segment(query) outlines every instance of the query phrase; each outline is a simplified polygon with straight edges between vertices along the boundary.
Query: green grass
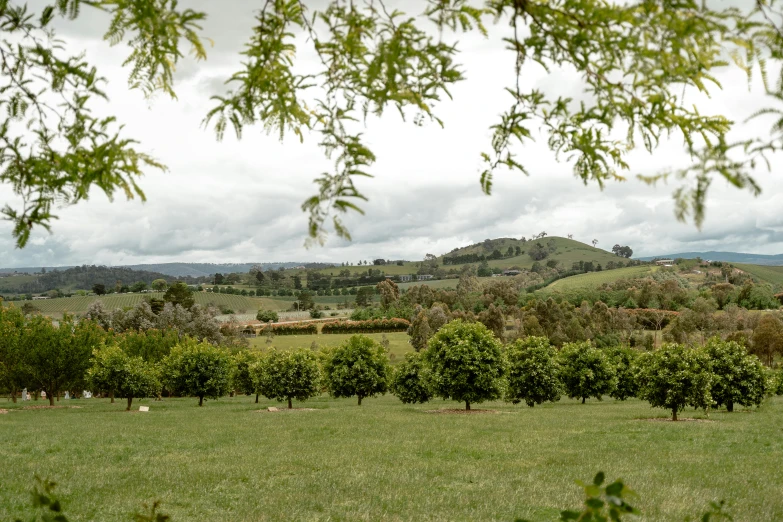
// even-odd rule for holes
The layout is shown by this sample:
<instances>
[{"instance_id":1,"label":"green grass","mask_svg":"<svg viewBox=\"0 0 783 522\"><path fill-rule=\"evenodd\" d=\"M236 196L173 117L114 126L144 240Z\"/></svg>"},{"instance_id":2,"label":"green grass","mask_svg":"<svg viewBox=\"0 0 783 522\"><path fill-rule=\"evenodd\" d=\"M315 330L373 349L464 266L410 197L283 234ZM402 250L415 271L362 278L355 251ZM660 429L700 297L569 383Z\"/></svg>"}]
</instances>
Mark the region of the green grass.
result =
<instances>
[{"instance_id":1,"label":"green grass","mask_svg":"<svg viewBox=\"0 0 783 522\"><path fill-rule=\"evenodd\" d=\"M655 267L647 266L635 266L611 270L606 270L599 272L591 272L568 277L555 281L543 289L546 290L570 290L580 288L589 288L594 289L606 283L610 283L619 279L626 278L636 278L643 277L655 270Z\"/></svg>"},{"instance_id":2,"label":"green grass","mask_svg":"<svg viewBox=\"0 0 783 522\"><path fill-rule=\"evenodd\" d=\"M43 300L27 301L47 315L60 315L65 312L72 313L84 313L92 303L98 300L102 301L107 308L112 309L130 307L135 306L147 297L153 297L162 298L163 293L148 293L144 294L112 294L104 296L78 296ZM224 294L216 294L205 292L195 292L196 303L204 305L212 303L218 306L222 305L232 309L238 313L255 311L261 308L284 310L290 307L290 303L271 298L261 298ZM24 303L19 301L12 302L2 302L7 305L12 303L16 306L20 306Z\"/></svg>"},{"instance_id":3,"label":"green grass","mask_svg":"<svg viewBox=\"0 0 783 522\"><path fill-rule=\"evenodd\" d=\"M253 338L250 339L251 346L257 348L263 348L272 347L284 350L300 348L309 348L314 341L322 348L337 346L349 338L351 334L319 334L317 335L284 335L274 336L272 344L267 344L264 336ZM384 335L389 341L389 346L390 354L393 355L392 364L402 360L405 353L410 352L412 348L409 342L409 336L404 332L392 332L384 334L378 333L365 334L380 343Z\"/></svg>"},{"instance_id":4,"label":"green grass","mask_svg":"<svg viewBox=\"0 0 783 522\"><path fill-rule=\"evenodd\" d=\"M621 477L640 495L635 503L646 516L641 520L679 520L703 511L711 500L727 499L737 521L782 520L783 440L780 435L783 398L774 398L758 412L712 413L709 422L650 422L640 419L667 415L641 402L590 401L585 405L569 400L534 408L492 402L481 407L500 410L499 414L456 415L428 414L425 410L460 407L457 403L438 401L425 405L407 406L390 396L367 400L358 408L353 399L336 400L323 396L303 404L316 411L270 413L257 411L278 403L262 399L258 406L248 396L209 402L199 409L194 398L140 402L151 407L150 413L125 413L122 400L112 405L105 399L60 402L80 409L29 410L13 411L0 417L0 458L4 471L0 480L0 519L32 518L28 507L35 474L54 480L70 521L125 520L145 502L158 500L175 521L323 520L514 520L516 516L534 520L557 520L560 509L577 507L583 500L574 480L590 480L599 469L610 479ZM688 410L683 417L702 417Z\"/></svg>"},{"instance_id":5,"label":"green grass","mask_svg":"<svg viewBox=\"0 0 783 522\"><path fill-rule=\"evenodd\" d=\"M771 284L777 287L783 286L783 266L767 266L748 264L736 264L735 266L740 269L763 281Z\"/></svg>"}]
</instances>

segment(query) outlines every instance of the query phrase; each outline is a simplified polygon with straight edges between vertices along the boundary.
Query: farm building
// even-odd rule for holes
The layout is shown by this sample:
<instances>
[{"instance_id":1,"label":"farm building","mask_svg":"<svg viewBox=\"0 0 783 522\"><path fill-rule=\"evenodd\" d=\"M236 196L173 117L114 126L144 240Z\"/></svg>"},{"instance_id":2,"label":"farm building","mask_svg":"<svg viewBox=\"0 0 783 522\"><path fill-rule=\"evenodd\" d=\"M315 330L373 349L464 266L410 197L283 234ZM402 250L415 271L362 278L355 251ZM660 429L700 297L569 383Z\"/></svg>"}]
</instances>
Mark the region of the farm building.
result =
<instances>
[{"instance_id":1,"label":"farm building","mask_svg":"<svg viewBox=\"0 0 783 522\"><path fill-rule=\"evenodd\" d=\"M417 278L418 281L430 280L433 279L434 276L429 274L424 274L426 275L418 275Z\"/></svg>"}]
</instances>

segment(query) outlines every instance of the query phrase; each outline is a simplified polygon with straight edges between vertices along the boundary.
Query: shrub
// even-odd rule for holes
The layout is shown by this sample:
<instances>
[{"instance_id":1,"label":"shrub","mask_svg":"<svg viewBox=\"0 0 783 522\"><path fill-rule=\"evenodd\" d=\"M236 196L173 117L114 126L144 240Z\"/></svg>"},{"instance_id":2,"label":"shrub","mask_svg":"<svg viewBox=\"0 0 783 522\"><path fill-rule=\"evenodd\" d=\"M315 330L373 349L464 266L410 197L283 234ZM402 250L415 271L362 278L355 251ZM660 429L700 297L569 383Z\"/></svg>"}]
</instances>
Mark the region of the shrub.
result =
<instances>
[{"instance_id":1,"label":"shrub","mask_svg":"<svg viewBox=\"0 0 783 522\"><path fill-rule=\"evenodd\" d=\"M261 328L260 333L262 335L271 333L275 335L314 335L318 333L317 324L301 322L299 323L276 324L266 325Z\"/></svg>"},{"instance_id":2,"label":"shrub","mask_svg":"<svg viewBox=\"0 0 783 522\"><path fill-rule=\"evenodd\" d=\"M471 403L478 403L502 397L504 390L505 364L501 343L482 323L472 323L456 320L444 326L432 337L424 354L424 361L431 367L433 394L443 398L464 402L469 411Z\"/></svg>"},{"instance_id":3,"label":"shrub","mask_svg":"<svg viewBox=\"0 0 783 522\"><path fill-rule=\"evenodd\" d=\"M341 334L352 333L375 333L399 331L406 331L410 325L408 321L398 318L392 318L390 319L376 319L364 321L336 321L324 323L321 330L321 334L332 334L337 333Z\"/></svg>"},{"instance_id":4,"label":"shrub","mask_svg":"<svg viewBox=\"0 0 783 522\"><path fill-rule=\"evenodd\" d=\"M255 394L255 402L258 403L258 393L252 377L251 367L261 361L261 353L257 351L250 351L244 350L234 354L234 363L232 366L231 389L247 395Z\"/></svg>"},{"instance_id":5,"label":"shrub","mask_svg":"<svg viewBox=\"0 0 783 522\"><path fill-rule=\"evenodd\" d=\"M419 352L405 354L405 360L398 365L394 370L390 388L391 393L397 397L405 404L420 403L428 402L432 396L429 380L429 370L425 364Z\"/></svg>"},{"instance_id":6,"label":"shrub","mask_svg":"<svg viewBox=\"0 0 783 522\"><path fill-rule=\"evenodd\" d=\"M257 311L256 319L266 323L270 321L274 323L279 322L279 317L277 312L272 310L265 310L261 309Z\"/></svg>"},{"instance_id":7,"label":"shrub","mask_svg":"<svg viewBox=\"0 0 783 522\"><path fill-rule=\"evenodd\" d=\"M505 399L515 404L523 401L530 407L549 401L559 401L562 394L562 384L559 377L560 368L557 358L557 352L546 337L529 337L523 340L518 340L509 346L507 351L508 367L508 387Z\"/></svg>"},{"instance_id":8,"label":"shrub","mask_svg":"<svg viewBox=\"0 0 783 522\"><path fill-rule=\"evenodd\" d=\"M160 393L161 386L155 367L138 356L128 356L117 345L110 345L94 351L93 356L93 366L87 371L88 382L98 390L109 390L112 404L115 394L127 399L127 405L126 410L130 410L134 398L140 398L156 396Z\"/></svg>"},{"instance_id":9,"label":"shrub","mask_svg":"<svg viewBox=\"0 0 783 522\"><path fill-rule=\"evenodd\" d=\"M306 348L293 351L273 351L267 354L257 363L250 368L255 389L259 393L270 399L280 401L287 400L289 410L292 406L292 400L304 401L319 394L320 390L321 372L316 355Z\"/></svg>"},{"instance_id":10,"label":"shrub","mask_svg":"<svg viewBox=\"0 0 783 522\"><path fill-rule=\"evenodd\" d=\"M171 352L162 362L162 376L167 387L176 394L199 397L199 406L203 406L203 398L209 398L216 399L228 393L232 368L232 359L228 351L214 346L205 341L199 343L193 339L187 337L183 342L174 347Z\"/></svg>"},{"instance_id":11,"label":"shrub","mask_svg":"<svg viewBox=\"0 0 783 522\"><path fill-rule=\"evenodd\" d=\"M314 308L313 308L309 310L309 314L311 318L316 319L322 318L323 316L323 312Z\"/></svg>"},{"instance_id":12,"label":"shrub","mask_svg":"<svg viewBox=\"0 0 783 522\"><path fill-rule=\"evenodd\" d=\"M652 406L671 410L673 422L677 420L677 414L686 406L705 409L713 403L710 391L713 378L709 359L704 351L685 347L677 344L668 344L656 351L642 353L637 360L637 381L639 385L638 398L648 401Z\"/></svg>"},{"instance_id":13,"label":"shrub","mask_svg":"<svg viewBox=\"0 0 783 522\"><path fill-rule=\"evenodd\" d=\"M615 399L623 401L636 395L638 388L636 379L634 363L638 355L637 351L629 347L614 346L606 349L605 350L610 362L614 369L615 377L615 385L609 392L609 396Z\"/></svg>"},{"instance_id":14,"label":"shrub","mask_svg":"<svg viewBox=\"0 0 783 522\"><path fill-rule=\"evenodd\" d=\"M560 355L561 371L561 378L567 395L571 398L581 398L583 405L587 398L594 397L601 400L603 395L608 393L615 387L616 379L615 370L606 354L601 350L594 347L588 342L566 343L563 347Z\"/></svg>"},{"instance_id":15,"label":"shrub","mask_svg":"<svg viewBox=\"0 0 783 522\"><path fill-rule=\"evenodd\" d=\"M709 339L704 348L710 360L714 377L711 389L712 398L716 406L725 405L729 412L733 411L735 403L745 406L759 405L764 399L769 391L769 386L762 363L756 356L748 354L746 349L738 343L729 341L723 341L717 337Z\"/></svg>"},{"instance_id":16,"label":"shrub","mask_svg":"<svg viewBox=\"0 0 783 522\"><path fill-rule=\"evenodd\" d=\"M334 398L357 396L359 406L365 397L373 397L379 394L383 394L387 391L391 371L385 350L371 338L361 335L354 335L345 342L327 354L324 369L326 384Z\"/></svg>"}]
</instances>

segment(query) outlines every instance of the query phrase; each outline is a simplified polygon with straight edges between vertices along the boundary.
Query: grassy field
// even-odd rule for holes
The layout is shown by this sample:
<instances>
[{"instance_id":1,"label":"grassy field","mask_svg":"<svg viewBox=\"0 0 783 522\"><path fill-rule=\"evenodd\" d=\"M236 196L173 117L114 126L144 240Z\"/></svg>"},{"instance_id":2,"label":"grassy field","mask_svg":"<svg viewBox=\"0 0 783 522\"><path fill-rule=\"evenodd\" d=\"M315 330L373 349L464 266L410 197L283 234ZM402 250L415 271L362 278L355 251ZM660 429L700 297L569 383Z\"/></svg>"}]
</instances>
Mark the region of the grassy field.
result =
<instances>
[{"instance_id":1,"label":"grassy field","mask_svg":"<svg viewBox=\"0 0 783 522\"><path fill-rule=\"evenodd\" d=\"M646 266L636 266L598 272L591 272L577 275L554 281L543 290L568 290L578 288L596 288L606 283L609 283L622 278L634 278L643 277L656 269L656 267Z\"/></svg>"},{"instance_id":2,"label":"grassy field","mask_svg":"<svg viewBox=\"0 0 783 522\"><path fill-rule=\"evenodd\" d=\"M92 303L99 300L103 302L106 307L110 309L122 308L135 306L147 297L153 297L162 298L163 293L147 293L143 294L114 294L103 296L79 296L42 300L28 301L46 315L60 315L64 312L73 313L84 313ZM284 310L290 307L290 303L272 298L260 298L223 294L216 294L204 292L195 292L196 303L204 305L212 303L218 306L222 305L232 309L239 314L245 311L255 311L261 308ZM15 301L14 306L21 306L23 302ZM13 303L9 301L2 304L7 305Z\"/></svg>"},{"instance_id":3,"label":"grassy field","mask_svg":"<svg viewBox=\"0 0 783 522\"><path fill-rule=\"evenodd\" d=\"M317 335L285 335L275 336L272 343L268 345L264 336L249 339L252 347L265 349L271 347L284 350L300 348L310 348L313 342L317 343L320 348L337 346L349 338L351 334L319 334ZM378 333L365 334L380 343L384 335L389 341L389 349L393 364L402 360L405 353L412 351L407 332L393 332L384 334Z\"/></svg>"},{"instance_id":4,"label":"grassy field","mask_svg":"<svg viewBox=\"0 0 783 522\"><path fill-rule=\"evenodd\" d=\"M315 410L272 413L259 410L278 403L262 399L258 406L248 397L225 398L198 408L196 399L166 399L161 402L139 401L152 409L149 413L125 413L122 400L112 405L105 399L59 402L79 408L20 410L21 404L0 403L11 412L0 416L0 459L5 470L0 479L0 520L32 519L29 504L35 474L55 481L69 521L126 520L144 504L158 499L173 521L342 520L439 520L460 521L525 519L555 521L561 509L577 507L583 498L574 480L590 480L599 469L610 479L621 477L640 495L634 503L646 515L641 520L679 520L705 510L709 502L727 498L735 521L783 520L783 466L783 439L780 434L783 399L776 397L755 412L713 413L707 422L649 422L646 418L667 416L641 402L590 401L585 405L569 400L534 408L497 403L481 405L500 413L465 415L430 414L427 410L460 407L457 403L440 401L408 407L391 396L365 400L360 408L353 399L336 400L323 396L303 404ZM703 417L688 410L683 417Z\"/></svg>"},{"instance_id":5,"label":"grassy field","mask_svg":"<svg viewBox=\"0 0 783 522\"><path fill-rule=\"evenodd\" d=\"M770 283L776 287L780 287L783 286L783 266L767 266L747 264L736 264L735 266L740 269L765 282Z\"/></svg>"}]
</instances>

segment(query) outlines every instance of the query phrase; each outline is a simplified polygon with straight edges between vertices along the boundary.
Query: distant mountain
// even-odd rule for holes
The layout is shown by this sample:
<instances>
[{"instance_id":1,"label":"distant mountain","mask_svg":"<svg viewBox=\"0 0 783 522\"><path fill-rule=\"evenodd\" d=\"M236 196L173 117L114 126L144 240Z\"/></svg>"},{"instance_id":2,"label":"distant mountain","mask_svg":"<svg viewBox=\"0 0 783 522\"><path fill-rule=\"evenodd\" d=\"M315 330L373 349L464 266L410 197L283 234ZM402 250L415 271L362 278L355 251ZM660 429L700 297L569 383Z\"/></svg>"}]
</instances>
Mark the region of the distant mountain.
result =
<instances>
[{"instance_id":1,"label":"distant mountain","mask_svg":"<svg viewBox=\"0 0 783 522\"><path fill-rule=\"evenodd\" d=\"M303 265L305 263L295 262L275 262L271 263L171 263L149 264L127 265L127 267L136 270L144 270L157 272L174 277L200 277L213 275L216 273L220 273L224 274L237 272L244 273L248 272L253 266L262 266L264 271L275 270L281 267L288 268Z\"/></svg>"},{"instance_id":2,"label":"distant mountain","mask_svg":"<svg viewBox=\"0 0 783 522\"><path fill-rule=\"evenodd\" d=\"M657 258L664 258L675 259L680 258L687 259L700 258L704 260L715 261L723 261L727 262L774 266L783 266L783 254L773 255L767 255L747 253L709 251L705 252L688 252L662 255L643 257L637 258L648 261Z\"/></svg>"}]
</instances>

